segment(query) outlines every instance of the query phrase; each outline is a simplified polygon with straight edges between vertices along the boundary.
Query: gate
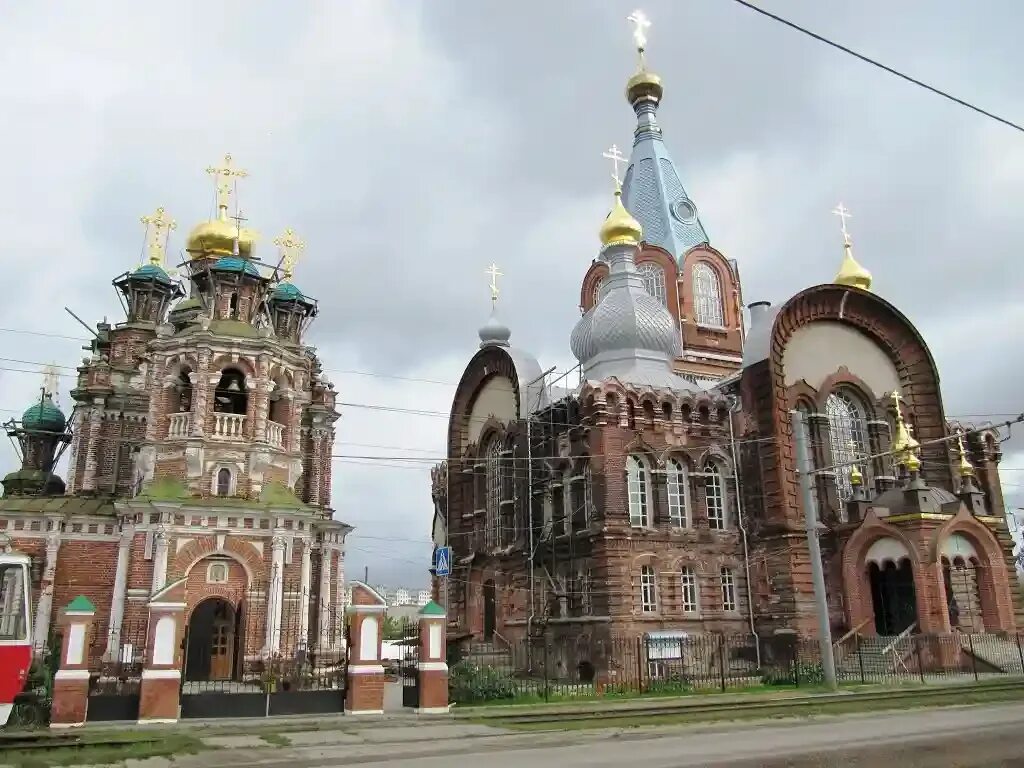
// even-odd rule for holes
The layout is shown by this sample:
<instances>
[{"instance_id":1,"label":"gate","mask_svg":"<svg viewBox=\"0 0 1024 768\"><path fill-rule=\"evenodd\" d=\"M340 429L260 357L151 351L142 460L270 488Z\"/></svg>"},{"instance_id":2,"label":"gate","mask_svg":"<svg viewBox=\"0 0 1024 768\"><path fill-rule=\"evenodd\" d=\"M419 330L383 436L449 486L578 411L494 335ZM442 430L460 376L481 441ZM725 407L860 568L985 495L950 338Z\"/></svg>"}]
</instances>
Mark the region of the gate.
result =
<instances>
[{"instance_id":1,"label":"gate","mask_svg":"<svg viewBox=\"0 0 1024 768\"><path fill-rule=\"evenodd\" d=\"M402 686L402 699L403 707L419 708L419 680L418 669L420 640L419 635L419 621L408 621L403 622L401 637L399 644L401 650L400 671Z\"/></svg>"},{"instance_id":2,"label":"gate","mask_svg":"<svg viewBox=\"0 0 1024 768\"><path fill-rule=\"evenodd\" d=\"M86 719L88 722L138 720L142 670L144 665L147 642L148 621L135 619L123 624L121 630L108 633L94 627L89 649L90 669L89 692Z\"/></svg>"},{"instance_id":3,"label":"gate","mask_svg":"<svg viewBox=\"0 0 1024 768\"><path fill-rule=\"evenodd\" d=\"M240 592L237 601L214 598L198 603L191 614L184 638L181 707L181 718L260 717L275 715L341 712L344 708L347 650L341 612L333 605L318 605L308 592L300 590L298 582L284 581L279 611L267 609L272 585L256 582ZM209 607L204 603L220 601Z\"/></svg>"}]
</instances>

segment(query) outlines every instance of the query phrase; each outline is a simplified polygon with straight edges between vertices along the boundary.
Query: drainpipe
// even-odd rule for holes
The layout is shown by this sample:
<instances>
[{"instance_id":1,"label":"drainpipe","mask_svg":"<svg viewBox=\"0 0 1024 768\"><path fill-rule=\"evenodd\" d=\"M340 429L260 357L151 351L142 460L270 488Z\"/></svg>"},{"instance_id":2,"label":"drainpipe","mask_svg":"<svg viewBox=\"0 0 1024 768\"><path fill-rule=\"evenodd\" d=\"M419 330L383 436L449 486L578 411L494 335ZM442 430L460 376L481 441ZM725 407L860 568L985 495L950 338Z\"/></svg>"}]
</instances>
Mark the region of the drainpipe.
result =
<instances>
[{"instance_id":1,"label":"drainpipe","mask_svg":"<svg viewBox=\"0 0 1024 768\"><path fill-rule=\"evenodd\" d=\"M758 668L761 666L761 658L760 639L755 627L752 596L752 587L747 530L744 517L741 493L739 464L737 456L737 449L732 416L740 411L740 399L735 396L731 396L729 425L730 445L733 467L733 473L736 497L737 520L741 533L744 555L744 565L746 580L748 611L750 630L755 640L755 648Z\"/></svg>"}]
</instances>

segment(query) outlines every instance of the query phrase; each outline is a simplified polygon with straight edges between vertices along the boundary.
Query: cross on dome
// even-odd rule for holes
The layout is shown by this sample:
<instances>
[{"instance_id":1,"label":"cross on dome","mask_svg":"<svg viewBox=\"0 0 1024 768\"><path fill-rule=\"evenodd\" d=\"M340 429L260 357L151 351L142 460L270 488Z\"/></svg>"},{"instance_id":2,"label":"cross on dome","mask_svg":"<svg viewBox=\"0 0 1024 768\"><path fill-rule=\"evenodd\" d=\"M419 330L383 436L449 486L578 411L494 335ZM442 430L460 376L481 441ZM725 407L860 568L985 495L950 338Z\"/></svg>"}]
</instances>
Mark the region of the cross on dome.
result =
<instances>
[{"instance_id":1,"label":"cross on dome","mask_svg":"<svg viewBox=\"0 0 1024 768\"><path fill-rule=\"evenodd\" d=\"M841 219L841 231L846 245L851 245L851 239L846 225L846 221L848 218L852 218L852 215L841 201L836 208L831 211Z\"/></svg>"},{"instance_id":2,"label":"cross on dome","mask_svg":"<svg viewBox=\"0 0 1024 768\"><path fill-rule=\"evenodd\" d=\"M640 59L640 64L642 69L644 62L644 54L647 42L646 30L651 27L651 23L643 11L639 9L627 16L627 21L631 22L633 26L633 36Z\"/></svg>"},{"instance_id":3,"label":"cross on dome","mask_svg":"<svg viewBox=\"0 0 1024 768\"><path fill-rule=\"evenodd\" d=\"M244 178L248 176L248 171L234 168L232 155L229 153L224 156L224 164L220 167L210 166L205 171L214 177L218 210L221 218L225 218L229 207L229 201L237 183L232 179Z\"/></svg>"},{"instance_id":4,"label":"cross on dome","mask_svg":"<svg viewBox=\"0 0 1024 768\"><path fill-rule=\"evenodd\" d=\"M299 238L292 228L288 227L281 235L274 239L274 244L279 248L281 255L281 266L284 279L287 280L293 276L295 266L305 246L304 241Z\"/></svg>"},{"instance_id":5,"label":"cross on dome","mask_svg":"<svg viewBox=\"0 0 1024 768\"><path fill-rule=\"evenodd\" d=\"M504 276L495 263L492 263L485 272L490 278L489 286L491 291L491 297L492 303L497 301L499 293L499 289L497 283L497 278Z\"/></svg>"},{"instance_id":6,"label":"cross on dome","mask_svg":"<svg viewBox=\"0 0 1024 768\"><path fill-rule=\"evenodd\" d=\"M157 266L162 266L164 261L166 246L170 231L177 227L176 221L170 218L165 218L165 211L164 207L158 207L153 214L140 217L140 221L146 228L146 249L148 253L150 263Z\"/></svg>"},{"instance_id":7,"label":"cross on dome","mask_svg":"<svg viewBox=\"0 0 1024 768\"><path fill-rule=\"evenodd\" d=\"M602 157L612 160L613 166L613 170L612 177L616 185L616 189L621 188L622 179L619 175L619 163L626 163L627 159L620 151L617 145L613 144L608 150L602 153Z\"/></svg>"}]
</instances>

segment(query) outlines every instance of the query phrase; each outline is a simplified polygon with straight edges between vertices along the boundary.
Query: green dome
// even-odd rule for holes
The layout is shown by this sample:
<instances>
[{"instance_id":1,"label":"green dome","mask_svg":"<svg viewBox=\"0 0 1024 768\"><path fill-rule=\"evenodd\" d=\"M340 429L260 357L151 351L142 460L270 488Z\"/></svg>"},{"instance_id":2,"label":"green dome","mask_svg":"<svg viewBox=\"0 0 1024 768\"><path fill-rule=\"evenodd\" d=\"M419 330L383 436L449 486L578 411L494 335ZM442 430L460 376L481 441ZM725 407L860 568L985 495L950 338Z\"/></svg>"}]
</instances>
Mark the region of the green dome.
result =
<instances>
[{"instance_id":1,"label":"green dome","mask_svg":"<svg viewBox=\"0 0 1024 768\"><path fill-rule=\"evenodd\" d=\"M22 415L22 427L27 430L38 431L63 432L66 424L66 419L63 413L53 402L51 397L47 394L41 402L33 404Z\"/></svg>"},{"instance_id":2,"label":"green dome","mask_svg":"<svg viewBox=\"0 0 1024 768\"><path fill-rule=\"evenodd\" d=\"M262 276L253 264L248 260L233 256L220 258L211 268L212 271L243 272L247 275L259 278Z\"/></svg>"},{"instance_id":3,"label":"green dome","mask_svg":"<svg viewBox=\"0 0 1024 768\"><path fill-rule=\"evenodd\" d=\"M152 279L162 283L171 284L170 278L163 268L155 264L147 263L136 270L130 275L131 279L147 280Z\"/></svg>"},{"instance_id":4,"label":"green dome","mask_svg":"<svg viewBox=\"0 0 1024 768\"><path fill-rule=\"evenodd\" d=\"M299 289L293 284L289 282L282 282L275 287L272 296L272 300L281 301L297 301L307 303L310 302Z\"/></svg>"}]
</instances>

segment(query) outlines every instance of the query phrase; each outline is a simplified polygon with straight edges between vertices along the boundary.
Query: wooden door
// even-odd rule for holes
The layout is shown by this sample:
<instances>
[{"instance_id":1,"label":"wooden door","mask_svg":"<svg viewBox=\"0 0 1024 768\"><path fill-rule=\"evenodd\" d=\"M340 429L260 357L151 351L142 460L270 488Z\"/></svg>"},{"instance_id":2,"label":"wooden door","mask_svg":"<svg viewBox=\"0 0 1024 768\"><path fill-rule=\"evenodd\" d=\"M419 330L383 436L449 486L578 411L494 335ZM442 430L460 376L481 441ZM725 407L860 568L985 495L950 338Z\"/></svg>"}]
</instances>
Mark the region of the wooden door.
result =
<instances>
[{"instance_id":1,"label":"wooden door","mask_svg":"<svg viewBox=\"0 0 1024 768\"><path fill-rule=\"evenodd\" d=\"M217 680L223 680L232 678L234 642L234 620L233 611L225 602L218 606L214 617L210 641L210 679Z\"/></svg>"}]
</instances>

